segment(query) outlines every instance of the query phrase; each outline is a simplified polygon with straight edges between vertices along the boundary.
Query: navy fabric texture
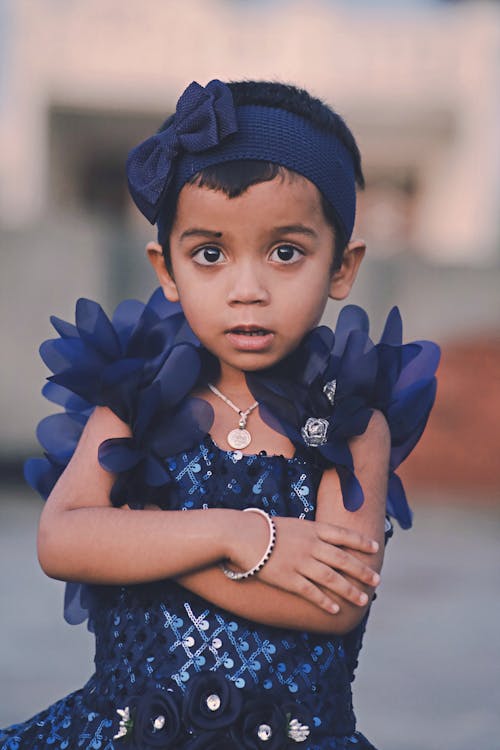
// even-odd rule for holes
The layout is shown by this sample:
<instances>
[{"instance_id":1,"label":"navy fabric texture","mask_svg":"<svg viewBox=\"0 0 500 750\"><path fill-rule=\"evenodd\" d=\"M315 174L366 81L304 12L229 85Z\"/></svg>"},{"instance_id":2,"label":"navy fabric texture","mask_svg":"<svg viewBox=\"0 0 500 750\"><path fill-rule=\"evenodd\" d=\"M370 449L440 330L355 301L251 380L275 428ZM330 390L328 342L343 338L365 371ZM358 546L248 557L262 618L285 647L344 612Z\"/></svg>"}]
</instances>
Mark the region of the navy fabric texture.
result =
<instances>
[{"instance_id":1,"label":"navy fabric texture","mask_svg":"<svg viewBox=\"0 0 500 750\"><path fill-rule=\"evenodd\" d=\"M319 128L303 117L279 108L256 105L234 106L232 94L228 86L214 79L205 88L194 82L189 85L178 101L174 118L166 128L132 149L127 159L127 174L130 193L140 211L152 223L158 222L160 243L165 239L162 229L162 212L166 199L175 201L184 184L201 170L209 166L236 160L261 160L275 163L301 174L315 184L334 209L348 240L354 225L356 203L354 167L350 153L335 134Z\"/></svg>"},{"instance_id":2,"label":"navy fabric texture","mask_svg":"<svg viewBox=\"0 0 500 750\"><path fill-rule=\"evenodd\" d=\"M393 438L391 470L395 469L419 438L433 400L438 351L429 341L402 346L400 315L392 311L380 343L370 342L366 315L357 307L344 308L335 333L323 327L314 330L286 363L248 378L261 403L261 412L271 425L289 435L296 448L295 457L249 455L217 448L209 434L214 412L206 402L189 396L194 386L213 376L214 361L194 337L178 305L171 305L158 290L146 305L131 300L121 304L110 320L95 302L79 301L75 325L52 319L60 338L42 344L41 354L53 373L43 392L66 411L43 420L38 432L46 457L27 462L26 479L46 498L72 455L88 417L96 405L107 405L132 426L132 438L104 441L99 450L100 463L117 476L111 499L114 505L132 504L138 511L150 501L167 510L258 507L273 515L314 519L318 486L325 466L338 465L352 480L343 484L345 505L362 503L352 469L347 439L365 430L373 407L386 414ZM236 616L167 581L131 586L67 585L64 616L72 623L87 621L96 638L95 673L82 689L66 697L26 722L0 732L0 750L51 748L290 748L298 744L304 750L367 750L373 746L356 730L351 688L367 618L347 636L327 636L264 626ZM411 520L406 499L390 493L387 510L405 527ZM325 420L322 445L311 445L302 429L309 418Z\"/></svg>"},{"instance_id":3,"label":"navy fabric texture","mask_svg":"<svg viewBox=\"0 0 500 750\"><path fill-rule=\"evenodd\" d=\"M155 223L158 217L162 198L171 181L175 168L176 159L185 152L195 154L214 147L237 130L236 117L232 96L229 87L217 80L212 80L205 88L193 81L178 99L174 121L163 131L159 132L137 146L130 152L127 162L127 173L130 192L139 209L151 223Z\"/></svg>"}]
</instances>

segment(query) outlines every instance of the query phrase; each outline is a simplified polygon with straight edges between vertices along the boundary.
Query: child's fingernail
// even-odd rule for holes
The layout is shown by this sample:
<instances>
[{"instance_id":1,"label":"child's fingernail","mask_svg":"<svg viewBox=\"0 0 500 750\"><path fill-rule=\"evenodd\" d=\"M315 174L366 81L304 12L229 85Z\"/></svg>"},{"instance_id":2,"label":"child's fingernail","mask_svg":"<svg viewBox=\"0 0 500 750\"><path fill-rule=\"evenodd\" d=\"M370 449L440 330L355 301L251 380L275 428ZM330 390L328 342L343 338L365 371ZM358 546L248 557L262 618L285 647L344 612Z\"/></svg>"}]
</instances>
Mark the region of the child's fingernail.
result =
<instances>
[{"instance_id":1,"label":"child's fingernail","mask_svg":"<svg viewBox=\"0 0 500 750\"><path fill-rule=\"evenodd\" d=\"M375 572L372 576L372 581L374 585L377 585L380 581L380 575L376 573Z\"/></svg>"},{"instance_id":2,"label":"child's fingernail","mask_svg":"<svg viewBox=\"0 0 500 750\"><path fill-rule=\"evenodd\" d=\"M363 605L367 603L368 601L368 597L366 593L362 593L359 598L359 602Z\"/></svg>"},{"instance_id":3,"label":"child's fingernail","mask_svg":"<svg viewBox=\"0 0 500 750\"><path fill-rule=\"evenodd\" d=\"M338 613L340 608L338 604L334 603L332 603L329 608L329 609L332 614L336 614Z\"/></svg>"},{"instance_id":4,"label":"child's fingernail","mask_svg":"<svg viewBox=\"0 0 500 750\"><path fill-rule=\"evenodd\" d=\"M379 547L379 546L378 542L374 541L371 542L371 547L374 551L378 551Z\"/></svg>"}]
</instances>

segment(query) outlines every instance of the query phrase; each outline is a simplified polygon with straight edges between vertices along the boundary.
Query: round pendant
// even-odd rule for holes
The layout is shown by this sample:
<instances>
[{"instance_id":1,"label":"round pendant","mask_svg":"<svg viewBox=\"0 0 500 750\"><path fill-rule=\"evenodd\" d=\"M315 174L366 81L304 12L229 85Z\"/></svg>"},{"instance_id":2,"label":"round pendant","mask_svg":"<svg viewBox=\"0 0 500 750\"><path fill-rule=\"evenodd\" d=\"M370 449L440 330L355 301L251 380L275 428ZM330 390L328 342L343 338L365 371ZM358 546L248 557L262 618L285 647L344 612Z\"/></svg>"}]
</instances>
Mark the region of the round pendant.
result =
<instances>
[{"instance_id":1,"label":"round pendant","mask_svg":"<svg viewBox=\"0 0 500 750\"><path fill-rule=\"evenodd\" d=\"M245 429L238 428L230 431L227 436L227 441L230 446L236 450L241 450L239 449L246 448L250 444L251 440L251 436L249 432Z\"/></svg>"}]
</instances>

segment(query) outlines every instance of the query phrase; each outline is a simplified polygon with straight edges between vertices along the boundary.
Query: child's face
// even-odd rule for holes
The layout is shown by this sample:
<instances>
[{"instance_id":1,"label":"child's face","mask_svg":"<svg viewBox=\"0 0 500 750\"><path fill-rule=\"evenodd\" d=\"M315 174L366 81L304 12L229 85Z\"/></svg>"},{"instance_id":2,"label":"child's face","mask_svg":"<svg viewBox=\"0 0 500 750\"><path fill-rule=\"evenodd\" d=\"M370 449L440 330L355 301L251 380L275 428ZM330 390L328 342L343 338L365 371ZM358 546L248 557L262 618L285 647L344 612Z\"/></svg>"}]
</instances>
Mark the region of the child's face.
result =
<instances>
[{"instance_id":1,"label":"child's face","mask_svg":"<svg viewBox=\"0 0 500 750\"><path fill-rule=\"evenodd\" d=\"M332 276L334 245L333 230L324 217L319 192L313 184L301 176L293 175L253 185L240 196L230 199L222 192L186 184L179 196L176 216L170 239L170 246L173 277L166 271L159 246L152 242L147 248L168 300L181 302L186 317L202 344L220 359L222 370L256 370L273 365L296 348L306 333L318 324L329 296L340 300L347 296L364 253L364 243L352 243L347 250L342 268Z\"/></svg>"}]
</instances>

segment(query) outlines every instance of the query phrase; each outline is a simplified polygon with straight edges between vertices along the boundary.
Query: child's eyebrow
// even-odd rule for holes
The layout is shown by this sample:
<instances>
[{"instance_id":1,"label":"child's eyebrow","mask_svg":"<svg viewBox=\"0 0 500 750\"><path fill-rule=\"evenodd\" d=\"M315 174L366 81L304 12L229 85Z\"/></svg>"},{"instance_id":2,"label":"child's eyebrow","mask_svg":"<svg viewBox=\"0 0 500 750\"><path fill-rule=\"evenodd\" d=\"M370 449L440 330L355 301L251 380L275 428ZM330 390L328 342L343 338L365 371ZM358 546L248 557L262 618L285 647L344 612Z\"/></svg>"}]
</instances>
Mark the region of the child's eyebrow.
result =
<instances>
[{"instance_id":1,"label":"child's eyebrow","mask_svg":"<svg viewBox=\"0 0 500 750\"><path fill-rule=\"evenodd\" d=\"M182 233L180 237L180 242L186 238L194 236L199 236L213 238L222 238L222 232L200 228L191 228L186 230Z\"/></svg>"},{"instance_id":2,"label":"child's eyebrow","mask_svg":"<svg viewBox=\"0 0 500 750\"><path fill-rule=\"evenodd\" d=\"M316 238L317 234L315 230L308 226L301 224L293 224L274 227L272 230L273 234L300 234ZM213 238L218 239L222 237L223 233L220 231L206 229L202 228L194 227L184 231L180 236L180 241L193 236Z\"/></svg>"},{"instance_id":3,"label":"child's eyebrow","mask_svg":"<svg viewBox=\"0 0 500 750\"><path fill-rule=\"evenodd\" d=\"M310 227L300 224L295 224L293 225L288 225L276 227L274 231L277 233L292 234L300 234L309 236L313 237L317 237L316 231Z\"/></svg>"}]
</instances>

